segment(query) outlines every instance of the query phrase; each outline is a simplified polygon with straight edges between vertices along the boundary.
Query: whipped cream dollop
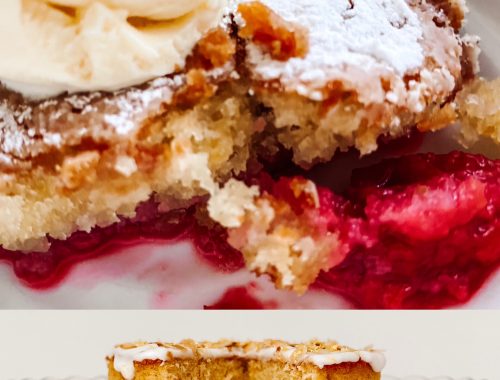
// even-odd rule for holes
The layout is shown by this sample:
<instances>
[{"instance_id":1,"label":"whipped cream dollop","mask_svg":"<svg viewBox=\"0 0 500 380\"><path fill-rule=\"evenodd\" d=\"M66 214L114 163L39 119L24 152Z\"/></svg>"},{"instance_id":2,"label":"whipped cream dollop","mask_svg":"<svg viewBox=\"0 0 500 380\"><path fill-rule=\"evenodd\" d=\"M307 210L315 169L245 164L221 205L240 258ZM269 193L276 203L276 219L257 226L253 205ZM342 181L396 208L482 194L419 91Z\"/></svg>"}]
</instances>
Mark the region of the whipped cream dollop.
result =
<instances>
[{"instance_id":1,"label":"whipped cream dollop","mask_svg":"<svg viewBox=\"0 0 500 380\"><path fill-rule=\"evenodd\" d=\"M171 73L184 65L185 60L198 40L210 29L219 25L227 0L18 0L0 1L0 49L2 56L0 63L0 81L10 89L20 92L30 98L45 98L64 92L111 91L142 83L153 78Z\"/></svg>"}]
</instances>

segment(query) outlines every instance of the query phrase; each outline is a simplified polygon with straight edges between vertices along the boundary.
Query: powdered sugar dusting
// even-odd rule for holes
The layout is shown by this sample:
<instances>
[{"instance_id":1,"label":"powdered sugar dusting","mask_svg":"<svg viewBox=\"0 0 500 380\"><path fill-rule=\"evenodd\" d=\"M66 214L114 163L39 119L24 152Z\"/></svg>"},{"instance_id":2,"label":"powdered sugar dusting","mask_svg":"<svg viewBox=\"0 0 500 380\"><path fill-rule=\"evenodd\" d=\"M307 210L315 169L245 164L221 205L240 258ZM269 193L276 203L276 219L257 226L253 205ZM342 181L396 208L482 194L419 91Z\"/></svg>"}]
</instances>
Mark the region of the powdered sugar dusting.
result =
<instances>
[{"instance_id":1,"label":"powdered sugar dusting","mask_svg":"<svg viewBox=\"0 0 500 380\"><path fill-rule=\"evenodd\" d=\"M3 101L0 105L0 132L2 132L0 136L0 147L3 152L8 152L20 150L25 145L29 143L29 136L18 133L18 128L16 126L31 118L31 109L27 107L21 107L13 113L8 107L6 101ZM7 162L11 160L5 156L2 160Z\"/></svg>"},{"instance_id":2,"label":"powdered sugar dusting","mask_svg":"<svg viewBox=\"0 0 500 380\"><path fill-rule=\"evenodd\" d=\"M411 9L406 0L304 0L298 1L282 0L261 0L285 19L304 27L309 31L309 54L304 58L294 58L286 62L276 61L252 44L249 48L250 63L255 66L254 73L265 80L280 79L285 86L294 88L301 93L310 90L304 86L320 88L328 81L335 79L348 67L355 67L366 71L380 69L393 71L396 75L402 75L420 67L424 60L424 52L419 42L423 35L421 23L416 13Z\"/></svg>"},{"instance_id":3,"label":"powdered sugar dusting","mask_svg":"<svg viewBox=\"0 0 500 380\"><path fill-rule=\"evenodd\" d=\"M181 73L166 77L159 77L139 87L132 87L110 93L98 92L71 94L38 102L27 102L25 98L9 99L9 91L0 85L0 151L3 155L0 159L0 165L10 166L19 164L18 160L24 160L50 151L54 148L60 149L64 146L77 146L83 139L90 138L96 141L111 141L116 144L122 141L126 143L141 126L143 122L160 114L171 104L175 93L186 84L185 74ZM228 64L222 67L204 72L207 79L212 82L224 81L230 76L234 69L232 65Z\"/></svg>"}]
</instances>

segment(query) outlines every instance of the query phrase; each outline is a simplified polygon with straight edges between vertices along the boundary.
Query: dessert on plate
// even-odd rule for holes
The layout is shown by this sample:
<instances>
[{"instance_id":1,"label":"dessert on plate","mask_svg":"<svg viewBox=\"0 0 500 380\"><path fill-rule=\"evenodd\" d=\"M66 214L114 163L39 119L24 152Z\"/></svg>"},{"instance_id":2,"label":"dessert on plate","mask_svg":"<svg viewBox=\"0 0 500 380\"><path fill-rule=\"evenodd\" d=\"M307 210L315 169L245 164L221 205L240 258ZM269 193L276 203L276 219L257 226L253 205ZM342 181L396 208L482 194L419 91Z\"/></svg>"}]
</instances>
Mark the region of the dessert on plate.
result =
<instances>
[{"instance_id":1,"label":"dessert on plate","mask_svg":"<svg viewBox=\"0 0 500 380\"><path fill-rule=\"evenodd\" d=\"M336 152L354 149L364 156L377 150L379 144L412 134L442 129L457 119L457 94L477 77L477 39L460 33L466 9L462 1L305 0L292 2L282 0L169 2L151 1L134 5L120 0L70 1L18 1L0 6L1 50L12 52L0 64L0 257L13 262L16 273L40 280L69 257L93 251L113 239L173 236L194 220L205 235L242 254L247 267L255 273L270 276L278 287L304 293L313 283L348 295L366 307L400 307L409 293L419 300L447 297L445 302L429 301L430 306L464 302L499 264L499 241L497 163L486 158L457 153L450 156L414 156L390 161L355 175L350 191L338 195L304 177L312 166L331 160ZM286 167L301 168L301 176L288 176L273 167L284 160ZM419 223L424 214L428 223Z\"/></svg>"},{"instance_id":2,"label":"dessert on plate","mask_svg":"<svg viewBox=\"0 0 500 380\"><path fill-rule=\"evenodd\" d=\"M115 348L112 355L108 358L109 380L204 379L298 379L365 380L378 380L385 363L384 355L380 352L372 349L356 350L341 346L334 342L323 342L313 341L303 344L293 344L281 341L243 342L226 341L197 343L189 340L178 343L143 343L120 345Z\"/></svg>"}]
</instances>

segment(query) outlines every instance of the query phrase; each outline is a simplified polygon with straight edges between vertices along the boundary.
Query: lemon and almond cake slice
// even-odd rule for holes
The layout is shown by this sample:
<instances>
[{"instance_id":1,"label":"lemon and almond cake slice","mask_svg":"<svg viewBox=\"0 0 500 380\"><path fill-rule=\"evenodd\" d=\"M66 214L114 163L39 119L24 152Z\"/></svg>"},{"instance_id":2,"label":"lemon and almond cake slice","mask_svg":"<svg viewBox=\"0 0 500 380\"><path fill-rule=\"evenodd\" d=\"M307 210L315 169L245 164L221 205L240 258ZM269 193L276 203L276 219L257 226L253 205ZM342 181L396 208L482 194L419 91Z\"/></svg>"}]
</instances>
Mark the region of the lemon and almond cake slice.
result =
<instances>
[{"instance_id":1,"label":"lemon and almond cake slice","mask_svg":"<svg viewBox=\"0 0 500 380\"><path fill-rule=\"evenodd\" d=\"M378 380L385 363L384 355L380 352L371 349L361 350L354 350L336 343L312 341L304 344L293 344L281 341L243 342L225 341L199 343L187 340L176 344L168 343L137 343L117 346L108 360L109 380L138 380L195 379L199 380L240 379L262 380L270 379L367 380Z\"/></svg>"}]
</instances>

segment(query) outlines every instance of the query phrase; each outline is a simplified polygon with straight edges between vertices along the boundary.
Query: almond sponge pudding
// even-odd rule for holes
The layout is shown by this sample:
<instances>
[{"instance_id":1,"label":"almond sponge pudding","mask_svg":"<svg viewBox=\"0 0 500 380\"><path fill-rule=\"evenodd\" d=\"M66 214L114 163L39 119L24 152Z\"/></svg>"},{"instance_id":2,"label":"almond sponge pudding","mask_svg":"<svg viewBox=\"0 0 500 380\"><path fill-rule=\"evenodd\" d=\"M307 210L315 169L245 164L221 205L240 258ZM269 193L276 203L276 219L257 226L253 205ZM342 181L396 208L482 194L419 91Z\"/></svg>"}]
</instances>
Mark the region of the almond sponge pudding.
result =
<instances>
[{"instance_id":1,"label":"almond sponge pudding","mask_svg":"<svg viewBox=\"0 0 500 380\"><path fill-rule=\"evenodd\" d=\"M437 165L448 158L414 158L430 167L439 166L443 181L420 177L425 183L403 181L393 190L395 204L378 204L370 214L368 192L355 191L340 197L302 177L277 179L267 175L269 163L286 156L288 165L306 170L332 159L336 152L354 149L364 156L377 150L379 142L444 128L457 119L456 94L477 77L477 38L460 34L466 10L464 1L300 0L225 1L221 0L135 2L116 0L73 1L15 0L0 6L0 48L8 54L0 62L0 257L14 262L17 273L39 273L74 254L97 249L101 234L107 242L115 236L150 236L146 224L155 226L154 236L183 224L186 214L210 237L216 235L232 250L240 251L249 270L269 277L280 287L301 293L336 268L362 282L365 273L385 273L356 258L353 272L348 259L367 251L378 263L399 260L393 255L380 260L381 242L402 241L416 256L427 247L452 247L455 237L416 223L420 211L448 224L441 230L472 228L478 218L497 221L497 216L485 212L498 206L493 195L498 189L489 181L499 169L494 162L488 168L490 177L458 165ZM483 279L497 266L499 253L494 254L476 275ZM468 257L492 245L490 236L479 236ZM424 270L442 271L442 261L423 260ZM395 278L411 282L413 277L394 268ZM419 171L409 158L400 173ZM449 196L437 212L434 202ZM369 284L395 281L376 277ZM460 160L478 163L477 158L467 157ZM382 183L389 188L399 180ZM449 253L451 263L458 254Z\"/></svg>"},{"instance_id":2,"label":"almond sponge pudding","mask_svg":"<svg viewBox=\"0 0 500 380\"><path fill-rule=\"evenodd\" d=\"M249 379L253 380L268 379L306 379L355 380L379 380L381 372L386 362L383 353L371 349L355 350L339 345L334 342L311 342L303 344L295 344L270 340L259 342L237 342L227 341L198 343L193 341L183 341L177 344L167 343L141 343L116 346L112 356L108 357L109 380L119 380L212 379Z\"/></svg>"}]
</instances>

